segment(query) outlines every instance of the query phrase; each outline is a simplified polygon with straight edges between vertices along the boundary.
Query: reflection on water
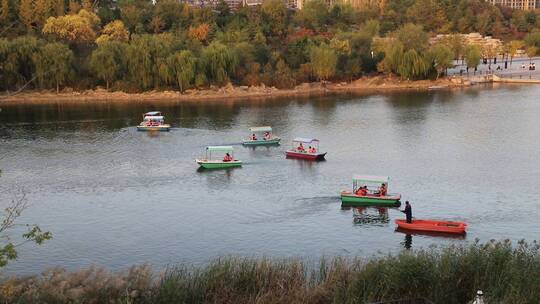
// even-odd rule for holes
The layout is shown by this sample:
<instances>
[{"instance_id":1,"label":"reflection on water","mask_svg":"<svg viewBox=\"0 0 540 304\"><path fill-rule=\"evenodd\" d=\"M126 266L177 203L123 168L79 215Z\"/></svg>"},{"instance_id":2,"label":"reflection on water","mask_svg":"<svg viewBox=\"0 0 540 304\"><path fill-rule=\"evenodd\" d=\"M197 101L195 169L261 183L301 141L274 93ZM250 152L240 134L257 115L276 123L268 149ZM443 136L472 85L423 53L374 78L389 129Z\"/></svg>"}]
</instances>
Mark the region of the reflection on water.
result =
<instances>
[{"instance_id":1,"label":"reflection on water","mask_svg":"<svg viewBox=\"0 0 540 304\"><path fill-rule=\"evenodd\" d=\"M388 208L382 207L353 207L353 219L355 224L389 224L389 219Z\"/></svg>"},{"instance_id":2,"label":"reflection on water","mask_svg":"<svg viewBox=\"0 0 540 304\"><path fill-rule=\"evenodd\" d=\"M0 201L4 205L12 188L23 187L32 206L24 215L26 220L53 232L56 237L47 245L20 251L20 259L8 267L7 272L34 273L48 267L60 265L72 269L97 263L115 270L146 262L159 267L180 262L199 264L224 255L287 257L294 256L369 255L392 252L411 247L414 234L414 248L479 239L488 240L492 238L535 239L540 233L536 188L540 181L538 159L540 128L538 124L540 87L524 87L400 93L361 97L334 97L264 101L192 103L138 102L16 105L2 106L0 117ZM470 225L467 239L411 233L396 233L393 221L404 216L396 209L341 209L339 191L350 187L350 177L355 174L390 176L390 190L413 202L416 217L465 221ZM199 171L194 159L204 154L205 145L234 144L234 156L243 161L243 168ZM285 158L285 152L294 137L311 136L321 140L321 148L328 152L324 163ZM239 145L251 126L270 125L282 141L282 146L249 148ZM160 109L174 128L168 133L149 133L135 131L143 112Z\"/></svg>"}]
</instances>

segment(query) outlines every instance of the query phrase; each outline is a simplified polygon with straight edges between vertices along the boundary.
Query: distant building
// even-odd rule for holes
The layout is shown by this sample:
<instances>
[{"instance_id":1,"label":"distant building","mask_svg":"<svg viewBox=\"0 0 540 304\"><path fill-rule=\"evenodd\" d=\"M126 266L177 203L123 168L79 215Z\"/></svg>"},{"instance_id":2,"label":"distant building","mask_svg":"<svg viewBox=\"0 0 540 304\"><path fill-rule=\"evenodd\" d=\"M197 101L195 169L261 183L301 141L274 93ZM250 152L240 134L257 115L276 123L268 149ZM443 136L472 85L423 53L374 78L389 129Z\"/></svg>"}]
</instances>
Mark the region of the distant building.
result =
<instances>
[{"instance_id":1,"label":"distant building","mask_svg":"<svg viewBox=\"0 0 540 304\"><path fill-rule=\"evenodd\" d=\"M511 8L513 9L522 10L535 10L536 8L540 8L537 3L538 0L487 0L487 2L493 5L498 5Z\"/></svg>"}]
</instances>

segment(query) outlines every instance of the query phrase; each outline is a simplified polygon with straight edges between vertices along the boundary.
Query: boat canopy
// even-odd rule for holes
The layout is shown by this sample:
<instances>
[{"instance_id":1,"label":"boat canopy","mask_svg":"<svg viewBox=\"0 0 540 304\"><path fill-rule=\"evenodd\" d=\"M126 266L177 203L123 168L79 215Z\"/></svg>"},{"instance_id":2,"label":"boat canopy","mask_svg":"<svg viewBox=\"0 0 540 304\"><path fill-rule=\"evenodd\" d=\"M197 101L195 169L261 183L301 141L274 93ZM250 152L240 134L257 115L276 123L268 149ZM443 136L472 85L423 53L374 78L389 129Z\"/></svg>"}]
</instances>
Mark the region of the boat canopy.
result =
<instances>
[{"instance_id":1,"label":"boat canopy","mask_svg":"<svg viewBox=\"0 0 540 304\"><path fill-rule=\"evenodd\" d=\"M261 126L259 127L251 127L249 130L252 132L272 132L272 128L269 126Z\"/></svg>"},{"instance_id":2,"label":"boat canopy","mask_svg":"<svg viewBox=\"0 0 540 304\"><path fill-rule=\"evenodd\" d=\"M307 144L314 142L319 142L319 140L318 139L310 138L304 138L296 137L298 138L294 138L293 141L294 142L309 143Z\"/></svg>"},{"instance_id":3,"label":"boat canopy","mask_svg":"<svg viewBox=\"0 0 540 304\"><path fill-rule=\"evenodd\" d=\"M146 116L145 115L144 120L164 120L164 117L162 116Z\"/></svg>"},{"instance_id":4,"label":"boat canopy","mask_svg":"<svg viewBox=\"0 0 540 304\"><path fill-rule=\"evenodd\" d=\"M379 176L361 175L357 175L353 176L353 182L357 182L374 183L383 183L388 184L389 180L389 177L387 176Z\"/></svg>"},{"instance_id":5,"label":"boat canopy","mask_svg":"<svg viewBox=\"0 0 540 304\"><path fill-rule=\"evenodd\" d=\"M157 111L150 111L152 112L148 112L143 115L145 116L162 116L161 112Z\"/></svg>"},{"instance_id":6,"label":"boat canopy","mask_svg":"<svg viewBox=\"0 0 540 304\"><path fill-rule=\"evenodd\" d=\"M207 151L212 152L228 152L233 151L233 147L231 146L208 146L206 149Z\"/></svg>"}]
</instances>

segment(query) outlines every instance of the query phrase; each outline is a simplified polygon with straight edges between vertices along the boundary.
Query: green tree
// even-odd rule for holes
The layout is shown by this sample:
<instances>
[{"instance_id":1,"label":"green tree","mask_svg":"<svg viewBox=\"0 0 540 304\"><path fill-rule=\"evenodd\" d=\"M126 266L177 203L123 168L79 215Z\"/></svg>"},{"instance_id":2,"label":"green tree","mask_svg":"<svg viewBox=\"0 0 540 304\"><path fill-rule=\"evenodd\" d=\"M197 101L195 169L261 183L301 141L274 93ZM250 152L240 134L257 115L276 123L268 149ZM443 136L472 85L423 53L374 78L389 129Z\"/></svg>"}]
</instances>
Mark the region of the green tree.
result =
<instances>
[{"instance_id":1,"label":"green tree","mask_svg":"<svg viewBox=\"0 0 540 304\"><path fill-rule=\"evenodd\" d=\"M336 66L338 57L335 51L328 45L323 43L322 45L312 47L310 51L310 60L311 66L313 70L314 75L320 80L325 80L335 75L336 70Z\"/></svg>"},{"instance_id":2,"label":"green tree","mask_svg":"<svg viewBox=\"0 0 540 304\"><path fill-rule=\"evenodd\" d=\"M274 76L274 83L276 87L281 89L290 88L294 87L295 83L295 79L294 78L291 70L287 65L284 60L280 59L279 60L276 64L276 66Z\"/></svg>"},{"instance_id":3,"label":"green tree","mask_svg":"<svg viewBox=\"0 0 540 304\"><path fill-rule=\"evenodd\" d=\"M176 84L181 92L183 92L193 84L195 80L196 75L196 71L197 59L192 52L187 50L183 50L172 55L168 57L167 62L171 70L172 75Z\"/></svg>"},{"instance_id":4,"label":"green tree","mask_svg":"<svg viewBox=\"0 0 540 304\"><path fill-rule=\"evenodd\" d=\"M325 31L329 22L329 18L328 5L322 0L310 0L306 1L302 9L298 11L295 17L297 21L304 27L318 31Z\"/></svg>"},{"instance_id":5,"label":"green tree","mask_svg":"<svg viewBox=\"0 0 540 304\"><path fill-rule=\"evenodd\" d=\"M405 50L413 49L419 53L421 53L427 49L428 43L428 37L426 32L422 28L422 26L413 24L411 23L407 23L394 32L394 35L397 40L403 44Z\"/></svg>"},{"instance_id":6,"label":"green tree","mask_svg":"<svg viewBox=\"0 0 540 304\"><path fill-rule=\"evenodd\" d=\"M430 62L432 62L437 72L437 79L443 74L445 70L453 66L453 54L450 48L443 44L436 44L429 49L428 56Z\"/></svg>"},{"instance_id":7,"label":"green tree","mask_svg":"<svg viewBox=\"0 0 540 304\"><path fill-rule=\"evenodd\" d=\"M469 45L465 50L465 59L467 67L476 69L480 62L481 58L481 51L479 47L475 45Z\"/></svg>"},{"instance_id":8,"label":"green tree","mask_svg":"<svg viewBox=\"0 0 540 304\"><path fill-rule=\"evenodd\" d=\"M36 67L36 72L38 81L41 87L45 87L48 88L55 85L58 94L60 85L64 85L67 81L69 81L73 74L73 54L67 45L60 43L47 43L40 50L33 55L33 60Z\"/></svg>"},{"instance_id":9,"label":"green tree","mask_svg":"<svg viewBox=\"0 0 540 304\"><path fill-rule=\"evenodd\" d=\"M231 75L233 75L238 65L238 58L236 53L230 48L218 42L213 42L203 50L202 55L206 63L207 71L207 78L212 81L218 84L223 84L229 81Z\"/></svg>"},{"instance_id":10,"label":"green tree","mask_svg":"<svg viewBox=\"0 0 540 304\"><path fill-rule=\"evenodd\" d=\"M126 74L127 69L125 55L127 51L127 45L123 43L114 41L105 41L97 45L99 46L92 52L90 60L90 67L93 73L101 80L105 81L107 90L109 89L111 83L119 79Z\"/></svg>"},{"instance_id":11,"label":"green tree","mask_svg":"<svg viewBox=\"0 0 540 304\"><path fill-rule=\"evenodd\" d=\"M414 79L425 78L430 67L425 58L414 49L410 49L404 53L398 67L398 73L403 77L409 80Z\"/></svg>"},{"instance_id":12,"label":"green tree","mask_svg":"<svg viewBox=\"0 0 540 304\"><path fill-rule=\"evenodd\" d=\"M284 1L278 0L266 0L262 2L261 11L261 26L264 32L268 36L274 36L279 37L283 36L286 32L287 28L288 17L287 8L285 5Z\"/></svg>"}]
</instances>

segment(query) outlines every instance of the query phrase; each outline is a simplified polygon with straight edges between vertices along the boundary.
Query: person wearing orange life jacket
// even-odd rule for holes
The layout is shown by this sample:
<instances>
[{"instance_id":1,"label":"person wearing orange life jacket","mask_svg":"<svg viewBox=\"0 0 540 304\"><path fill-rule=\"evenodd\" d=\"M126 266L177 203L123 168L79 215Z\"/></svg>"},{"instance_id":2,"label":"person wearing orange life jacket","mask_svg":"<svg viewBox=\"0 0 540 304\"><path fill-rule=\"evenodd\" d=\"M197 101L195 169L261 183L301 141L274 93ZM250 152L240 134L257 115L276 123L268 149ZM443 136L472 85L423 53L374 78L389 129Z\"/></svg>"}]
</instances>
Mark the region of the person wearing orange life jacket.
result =
<instances>
[{"instance_id":1,"label":"person wearing orange life jacket","mask_svg":"<svg viewBox=\"0 0 540 304\"><path fill-rule=\"evenodd\" d=\"M254 141L258 139L257 138L255 134L252 134L251 139L252 140Z\"/></svg>"},{"instance_id":2,"label":"person wearing orange life jacket","mask_svg":"<svg viewBox=\"0 0 540 304\"><path fill-rule=\"evenodd\" d=\"M224 162L229 162L233 160L233 158L229 155L231 154L227 153L226 154L223 159Z\"/></svg>"},{"instance_id":3,"label":"person wearing orange life jacket","mask_svg":"<svg viewBox=\"0 0 540 304\"><path fill-rule=\"evenodd\" d=\"M264 135L264 140L270 140L271 137L269 132L265 132Z\"/></svg>"},{"instance_id":4,"label":"person wearing orange life jacket","mask_svg":"<svg viewBox=\"0 0 540 304\"><path fill-rule=\"evenodd\" d=\"M302 143L301 142L297 148L298 151L301 152L305 152L305 149Z\"/></svg>"}]
</instances>

